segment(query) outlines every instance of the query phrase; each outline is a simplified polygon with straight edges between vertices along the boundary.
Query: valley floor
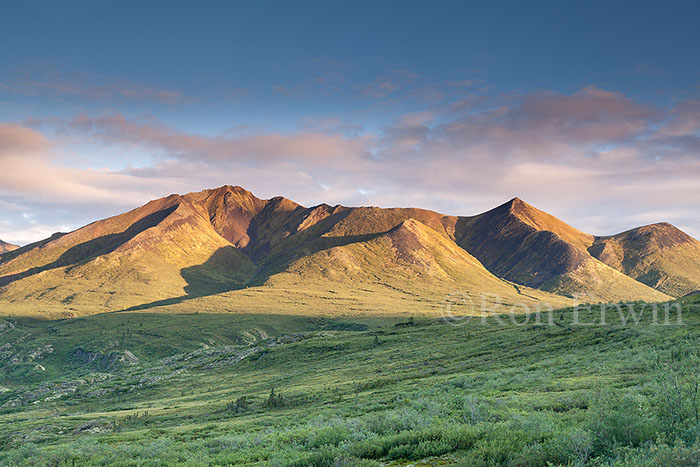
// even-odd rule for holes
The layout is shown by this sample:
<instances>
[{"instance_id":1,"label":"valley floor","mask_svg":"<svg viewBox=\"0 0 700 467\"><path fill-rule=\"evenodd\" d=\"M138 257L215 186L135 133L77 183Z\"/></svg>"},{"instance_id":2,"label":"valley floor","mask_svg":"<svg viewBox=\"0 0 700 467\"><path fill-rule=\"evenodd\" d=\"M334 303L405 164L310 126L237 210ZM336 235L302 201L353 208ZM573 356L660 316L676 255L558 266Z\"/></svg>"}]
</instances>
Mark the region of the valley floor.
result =
<instances>
[{"instance_id":1,"label":"valley floor","mask_svg":"<svg viewBox=\"0 0 700 467\"><path fill-rule=\"evenodd\" d=\"M622 323L611 314L606 325L575 326L571 309L555 312L552 325L517 325L507 320L470 320L457 325L433 318L355 317L339 319L284 315L115 313L55 321L20 318L0 319L0 465L193 465L358 466L392 465L535 466L557 465L638 466L700 465L700 369L700 299L682 301L683 325L653 326L647 313L639 324ZM593 322L596 311L579 316L580 322Z\"/></svg>"}]
</instances>

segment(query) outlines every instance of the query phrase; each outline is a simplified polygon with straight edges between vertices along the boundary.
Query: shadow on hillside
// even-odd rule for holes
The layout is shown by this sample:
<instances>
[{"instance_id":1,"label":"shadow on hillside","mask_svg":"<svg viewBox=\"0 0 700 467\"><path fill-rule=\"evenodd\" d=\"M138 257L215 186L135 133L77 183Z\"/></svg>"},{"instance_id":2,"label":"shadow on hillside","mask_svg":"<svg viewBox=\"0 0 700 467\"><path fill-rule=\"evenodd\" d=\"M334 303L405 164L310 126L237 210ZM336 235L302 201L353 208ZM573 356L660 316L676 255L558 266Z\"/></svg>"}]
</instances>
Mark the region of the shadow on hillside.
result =
<instances>
[{"instance_id":1,"label":"shadow on hillside","mask_svg":"<svg viewBox=\"0 0 700 467\"><path fill-rule=\"evenodd\" d=\"M189 300L262 285L273 275L282 272L293 262L303 257L331 248L370 240L384 234L384 233L331 237L321 237L311 242L301 245L294 249L284 249L272 253L269 259L256 266L243 253L231 246L220 248L203 264L181 269L180 273L187 283L184 289L186 295L136 305L120 311L140 311L162 306L175 305ZM252 267L247 277L243 271L231 269L237 267L245 267L246 263Z\"/></svg>"},{"instance_id":2,"label":"shadow on hillside","mask_svg":"<svg viewBox=\"0 0 700 467\"><path fill-rule=\"evenodd\" d=\"M14 250L4 253L0 255L0 262L10 261L16 257L29 251L36 248L40 248L49 243L67 234L66 233L58 232L53 234L48 238L40 240L36 242L31 243Z\"/></svg>"},{"instance_id":3,"label":"shadow on hillside","mask_svg":"<svg viewBox=\"0 0 700 467\"><path fill-rule=\"evenodd\" d=\"M18 280L52 269L83 264L96 257L110 253L142 232L157 225L176 209L177 204L146 216L134 223L121 233L112 234L101 236L74 246L65 251L58 259L42 266L34 267L20 273L12 274L0 277L0 287Z\"/></svg>"}]
</instances>

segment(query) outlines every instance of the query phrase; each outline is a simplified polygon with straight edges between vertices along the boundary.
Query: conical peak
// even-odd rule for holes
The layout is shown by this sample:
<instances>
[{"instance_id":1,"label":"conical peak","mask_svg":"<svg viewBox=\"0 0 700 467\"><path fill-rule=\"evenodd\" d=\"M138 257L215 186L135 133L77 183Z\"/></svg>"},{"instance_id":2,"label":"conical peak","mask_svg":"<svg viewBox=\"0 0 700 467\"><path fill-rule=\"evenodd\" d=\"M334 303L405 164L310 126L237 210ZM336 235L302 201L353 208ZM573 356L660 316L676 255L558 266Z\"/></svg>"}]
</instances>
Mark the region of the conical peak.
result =
<instances>
[{"instance_id":1,"label":"conical peak","mask_svg":"<svg viewBox=\"0 0 700 467\"><path fill-rule=\"evenodd\" d=\"M515 197L509 201L504 205L508 207L510 212L517 213L528 211L535 211L542 212L535 208L518 197Z\"/></svg>"}]
</instances>

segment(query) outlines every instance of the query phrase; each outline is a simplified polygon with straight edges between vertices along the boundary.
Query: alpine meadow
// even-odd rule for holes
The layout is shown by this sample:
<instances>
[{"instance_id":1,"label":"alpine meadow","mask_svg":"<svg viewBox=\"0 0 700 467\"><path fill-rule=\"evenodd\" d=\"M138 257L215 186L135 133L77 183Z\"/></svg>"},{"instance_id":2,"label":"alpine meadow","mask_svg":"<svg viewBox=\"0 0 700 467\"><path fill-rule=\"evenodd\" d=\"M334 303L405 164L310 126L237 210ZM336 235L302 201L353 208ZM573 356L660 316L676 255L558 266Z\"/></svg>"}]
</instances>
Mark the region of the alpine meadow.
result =
<instances>
[{"instance_id":1,"label":"alpine meadow","mask_svg":"<svg viewBox=\"0 0 700 467\"><path fill-rule=\"evenodd\" d=\"M501 467L700 467L700 138L700 8L696 2L423 2L82 2L34 1L4 5L0 39L0 466Z\"/></svg>"}]
</instances>

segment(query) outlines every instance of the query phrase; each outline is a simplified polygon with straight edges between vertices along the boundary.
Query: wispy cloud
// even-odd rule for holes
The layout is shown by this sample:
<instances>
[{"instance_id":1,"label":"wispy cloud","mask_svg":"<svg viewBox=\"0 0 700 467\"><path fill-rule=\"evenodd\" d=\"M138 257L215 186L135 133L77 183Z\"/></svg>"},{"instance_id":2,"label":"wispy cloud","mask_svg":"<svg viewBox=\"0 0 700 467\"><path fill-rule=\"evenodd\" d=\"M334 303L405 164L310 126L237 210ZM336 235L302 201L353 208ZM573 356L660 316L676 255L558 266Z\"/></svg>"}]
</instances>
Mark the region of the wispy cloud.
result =
<instances>
[{"instance_id":1,"label":"wispy cloud","mask_svg":"<svg viewBox=\"0 0 700 467\"><path fill-rule=\"evenodd\" d=\"M69 73L53 70L48 71L30 70L23 70L12 77L0 81L0 92L31 96L73 96L98 100L124 101L122 100L153 101L163 104L174 104L189 100L181 90L151 87L128 80L85 73Z\"/></svg>"},{"instance_id":2,"label":"wispy cloud","mask_svg":"<svg viewBox=\"0 0 700 467\"><path fill-rule=\"evenodd\" d=\"M410 70L393 70L377 77L376 79L370 82L359 84L355 86L356 90L360 93L373 98L383 98L399 91L405 89L415 83L420 77L418 74Z\"/></svg>"},{"instance_id":3,"label":"wispy cloud","mask_svg":"<svg viewBox=\"0 0 700 467\"><path fill-rule=\"evenodd\" d=\"M225 135L213 137L183 131L165 124L153 118L145 118L138 120L131 120L120 114L97 117L92 117L82 114L62 123L60 130L86 136L101 143L145 147L157 153L180 159L219 162L243 162L253 164L282 161L290 161L332 165L344 163L347 159L367 156L367 149L372 140L372 135L364 135L348 138L335 133L306 130L286 134L274 132Z\"/></svg>"},{"instance_id":4,"label":"wispy cloud","mask_svg":"<svg viewBox=\"0 0 700 467\"><path fill-rule=\"evenodd\" d=\"M670 120L663 126L659 129L659 134L664 136L677 137L696 135L700 130L700 99L685 100L671 110L669 114Z\"/></svg>"},{"instance_id":5,"label":"wispy cloud","mask_svg":"<svg viewBox=\"0 0 700 467\"><path fill-rule=\"evenodd\" d=\"M142 185L142 181L123 173L106 170L81 169L63 166L60 157L55 151L55 145L40 132L20 125L0 123L0 161L3 169L0 173L0 192L5 198L23 197L27 200L41 202L57 201L65 203L86 204L94 203L123 205L138 202L155 191Z\"/></svg>"}]
</instances>

